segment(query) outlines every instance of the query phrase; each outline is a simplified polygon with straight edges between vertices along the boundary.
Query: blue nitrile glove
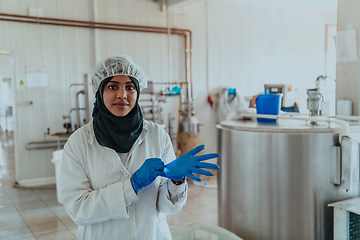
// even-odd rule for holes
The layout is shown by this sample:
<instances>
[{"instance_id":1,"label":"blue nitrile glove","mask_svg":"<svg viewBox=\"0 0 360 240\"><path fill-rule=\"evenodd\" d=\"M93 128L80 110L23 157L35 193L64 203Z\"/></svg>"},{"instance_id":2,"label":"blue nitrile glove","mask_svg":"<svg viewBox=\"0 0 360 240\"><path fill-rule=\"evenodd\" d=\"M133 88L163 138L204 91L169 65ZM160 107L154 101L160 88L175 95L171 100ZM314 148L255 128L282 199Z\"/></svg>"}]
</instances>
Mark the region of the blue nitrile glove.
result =
<instances>
[{"instance_id":1,"label":"blue nitrile glove","mask_svg":"<svg viewBox=\"0 0 360 240\"><path fill-rule=\"evenodd\" d=\"M163 172L164 168L164 164L162 160L158 158L150 158L145 161L142 165L131 177L132 184L135 191L139 191L144 187L148 186L150 184L155 180L157 176L161 176L165 177L165 173Z\"/></svg>"},{"instance_id":2,"label":"blue nitrile glove","mask_svg":"<svg viewBox=\"0 0 360 240\"><path fill-rule=\"evenodd\" d=\"M217 153L206 154L204 155L195 156L196 154L205 149L205 145L200 145L193 149L187 153L176 159L166 165L165 166L164 170L166 177L176 181L181 181L185 176L197 181L201 181L201 179L193 174L194 173L210 176L214 174L209 171L204 170L200 168L213 169L217 169L220 167L215 164L202 162L202 161L219 157L221 155Z\"/></svg>"}]
</instances>

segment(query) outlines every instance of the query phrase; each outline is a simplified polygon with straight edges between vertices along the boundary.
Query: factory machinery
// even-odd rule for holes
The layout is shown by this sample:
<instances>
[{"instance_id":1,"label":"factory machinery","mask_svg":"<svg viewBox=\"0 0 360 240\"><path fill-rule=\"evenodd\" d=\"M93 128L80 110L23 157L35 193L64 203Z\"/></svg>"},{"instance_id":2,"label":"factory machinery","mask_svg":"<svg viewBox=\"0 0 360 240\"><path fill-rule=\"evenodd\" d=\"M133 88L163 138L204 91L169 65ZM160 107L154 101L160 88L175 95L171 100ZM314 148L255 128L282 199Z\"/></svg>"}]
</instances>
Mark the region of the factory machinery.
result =
<instances>
[{"instance_id":1,"label":"factory machinery","mask_svg":"<svg viewBox=\"0 0 360 240\"><path fill-rule=\"evenodd\" d=\"M72 89L75 87L80 87L81 89L76 92L75 97L75 107L70 109L69 115L64 115L63 118L66 121L62 124L65 130L66 131L62 132L51 133L49 127L44 134L44 141L32 141L26 144L26 149L29 150L59 149L62 149L66 142L69 136L77 129L90 121L92 110L92 103L94 102L94 98L93 94L89 94L89 89L91 89L91 81L89 81L88 75L84 73L83 79L83 83L77 83L70 85L69 90L70 104L70 108L73 104L72 103L73 94L72 96ZM74 112L77 115L74 119Z\"/></svg>"},{"instance_id":2,"label":"factory machinery","mask_svg":"<svg viewBox=\"0 0 360 240\"><path fill-rule=\"evenodd\" d=\"M157 83L149 81L148 88L143 90L139 99L141 108L145 119L155 122L164 126L162 110L160 103L167 103L167 97L177 95L179 96L179 105L178 126L176 129L173 125L174 118L170 112L168 116L169 121L167 130L175 146L176 155L179 156L187 152L202 143L199 138L200 125L195 115L189 84L185 82ZM62 149L68 138L73 132L90 121L92 118L91 113L95 99L93 95L88 93L91 88L91 81L86 73L83 77L83 83L77 83L70 85L69 90L70 102L70 106L76 105L70 109L69 114L63 116L64 121L63 125L65 132L51 133L49 128L44 134L44 141L32 141L26 144L26 150L57 149ZM172 88L165 88L158 93L155 92L154 87L155 84L170 85L176 85ZM73 88L81 88L73 93ZM73 102L75 96L75 105ZM51 141L47 139L52 138Z\"/></svg>"},{"instance_id":3,"label":"factory machinery","mask_svg":"<svg viewBox=\"0 0 360 240\"><path fill-rule=\"evenodd\" d=\"M308 94L308 107L310 114L306 116L297 114L280 115L274 116L264 115L260 117L274 118L278 121L274 124L268 124L255 121L243 121L245 116L255 118L260 115L248 114L241 114L231 120L226 120L217 125L218 137L218 150L221 155L219 159L220 169L218 175L218 213L219 225L233 232L243 239L251 240L274 239L279 240L298 239L329 240L338 235L335 230L332 203L348 199L355 199L359 197L359 138L359 126L349 126L349 123L339 119L321 116L322 97L317 89L309 89ZM340 239L360 239L350 233L355 232L359 235L359 231L345 230L345 237ZM358 123L360 117L353 117ZM344 225L348 224L352 220L347 220Z\"/></svg>"}]
</instances>

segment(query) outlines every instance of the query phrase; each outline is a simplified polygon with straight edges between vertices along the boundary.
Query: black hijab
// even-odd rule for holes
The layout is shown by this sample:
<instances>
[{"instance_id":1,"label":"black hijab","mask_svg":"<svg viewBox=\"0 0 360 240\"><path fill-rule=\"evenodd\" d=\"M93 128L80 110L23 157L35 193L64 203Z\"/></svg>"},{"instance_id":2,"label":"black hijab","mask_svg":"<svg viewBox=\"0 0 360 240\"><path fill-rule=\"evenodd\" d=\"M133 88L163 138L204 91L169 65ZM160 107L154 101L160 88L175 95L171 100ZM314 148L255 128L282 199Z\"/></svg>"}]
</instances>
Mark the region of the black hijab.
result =
<instances>
[{"instance_id":1,"label":"black hijab","mask_svg":"<svg viewBox=\"0 0 360 240\"><path fill-rule=\"evenodd\" d=\"M137 79L129 76L135 85L137 92L137 97L136 102L132 110L124 117L118 117L112 114L106 107L103 100L103 91L104 87L113 77L105 78L100 84L95 96L96 98L92 115L93 117L93 126L96 139L99 143L102 146L110 148L120 153L125 153L129 152L131 148L140 135L143 129L143 117L141 109L138 103L140 92L139 83Z\"/></svg>"}]
</instances>

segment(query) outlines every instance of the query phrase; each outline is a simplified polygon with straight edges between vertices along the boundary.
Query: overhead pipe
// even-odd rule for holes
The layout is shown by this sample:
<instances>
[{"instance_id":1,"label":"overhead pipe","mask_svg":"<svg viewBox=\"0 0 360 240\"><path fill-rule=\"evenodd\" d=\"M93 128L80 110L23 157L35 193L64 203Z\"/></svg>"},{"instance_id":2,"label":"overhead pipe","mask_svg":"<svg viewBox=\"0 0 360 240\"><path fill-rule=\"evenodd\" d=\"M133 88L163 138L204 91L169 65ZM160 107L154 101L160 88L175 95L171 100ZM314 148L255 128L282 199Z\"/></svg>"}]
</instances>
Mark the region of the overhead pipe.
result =
<instances>
[{"instance_id":1,"label":"overhead pipe","mask_svg":"<svg viewBox=\"0 0 360 240\"><path fill-rule=\"evenodd\" d=\"M35 20L41 24L45 21L52 22L56 22L65 23L63 22L71 23L75 23L87 25L90 24L95 25L116 26L134 28L143 28L157 30L164 31L168 32L168 29L163 27L156 27L141 25L135 25L121 24L113 23L101 22L85 21L66 19L51 18L39 17L35 17L23 15L0 13L0 16L5 17L10 17L10 19L15 18L20 18L31 19ZM186 29L171 28L171 30L187 31L191 32L190 30ZM5 19L6 22L9 19Z\"/></svg>"},{"instance_id":2,"label":"overhead pipe","mask_svg":"<svg viewBox=\"0 0 360 240\"><path fill-rule=\"evenodd\" d=\"M27 23L49 25L59 26L76 27L88 28L93 29L116 30L128 31L143 32L152 33L169 34L169 30L168 28L137 25L120 24L100 22L86 21L73 20L67 19L47 18L41 17L34 17L23 15L0 13L0 20L5 21ZM186 81L190 87L188 88L188 92L190 96L190 102L193 98L193 88L192 59L192 35L191 30L187 29L170 28L170 34L181 35L185 37L185 61L186 77Z\"/></svg>"}]
</instances>

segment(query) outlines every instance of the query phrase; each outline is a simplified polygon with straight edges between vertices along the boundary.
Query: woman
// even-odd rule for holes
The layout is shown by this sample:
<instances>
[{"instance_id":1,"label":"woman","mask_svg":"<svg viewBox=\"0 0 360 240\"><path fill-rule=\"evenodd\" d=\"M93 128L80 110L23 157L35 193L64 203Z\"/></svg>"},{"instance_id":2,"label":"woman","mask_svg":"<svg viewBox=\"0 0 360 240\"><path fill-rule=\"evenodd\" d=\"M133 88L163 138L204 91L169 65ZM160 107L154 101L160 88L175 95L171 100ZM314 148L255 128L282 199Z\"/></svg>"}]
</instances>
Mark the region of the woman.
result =
<instances>
[{"instance_id":1,"label":"woman","mask_svg":"<svg viewBox=\"0 0 360 240\"><path fill-rule=\"evenodd\" d=\"M204 160L219 157L216 153L193 157L205 147L200 146L176 159L170 138L162 127L155 123L144 120L138 102L140 91L147 86L147 78L141 69L133 62L129 56L113 56L98 63L91 73L93 88L96 97L93 113L93 120L73 133L68 140L64 148L60 184L64 207L75 223L79 225L78 232L78 239L132 239L147 240L172 239L166 219L166 215L173 214L181 210L186 201L187 193L187 185L185 176L200 180L194 173L212 175L212 173L199 168L217 169L218 165L200 162Z\"/></svg>"}]
</instances>

